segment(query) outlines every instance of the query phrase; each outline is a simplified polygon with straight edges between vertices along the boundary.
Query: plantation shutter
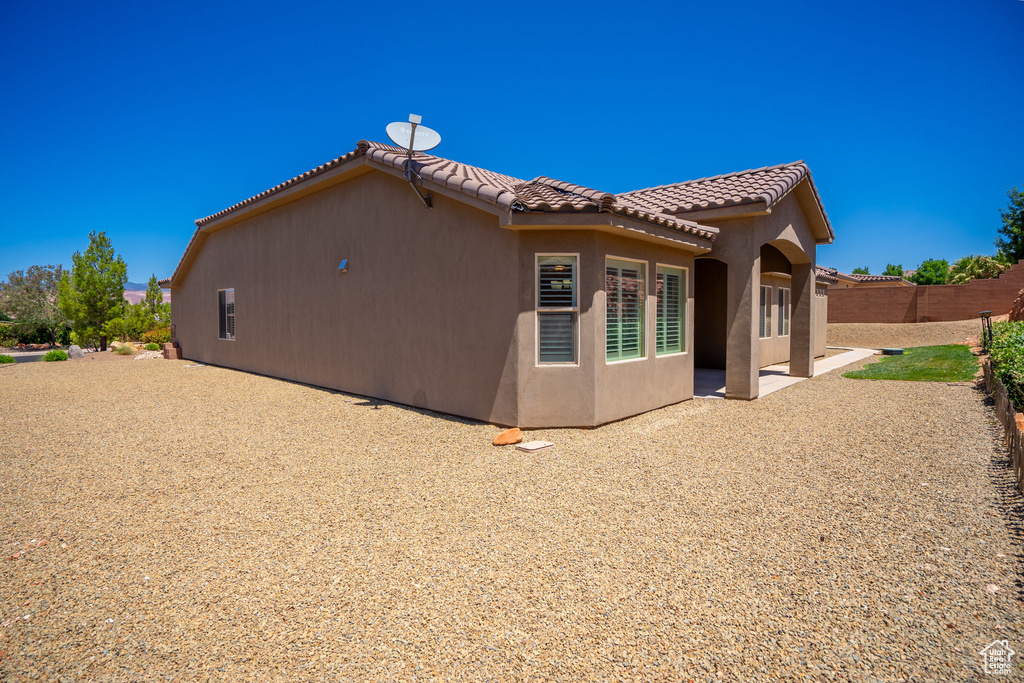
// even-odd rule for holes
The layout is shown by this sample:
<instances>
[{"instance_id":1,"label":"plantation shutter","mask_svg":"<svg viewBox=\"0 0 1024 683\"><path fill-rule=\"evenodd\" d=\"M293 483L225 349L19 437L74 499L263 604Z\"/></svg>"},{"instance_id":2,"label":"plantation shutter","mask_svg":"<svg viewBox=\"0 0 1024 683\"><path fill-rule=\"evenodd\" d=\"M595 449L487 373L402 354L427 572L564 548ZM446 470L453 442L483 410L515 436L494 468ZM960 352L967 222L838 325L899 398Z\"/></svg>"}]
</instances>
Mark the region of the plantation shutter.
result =
<instances>
[{"instance_id":1,"label":"plantation shutter","mask_svg":"<svg viewBox=\"0 0 1024 683\"><path fill-rule=\"evenodd\" d=\"M228 338L233 339L235 338L235 305L234 290L230 289L226 291L226 317Z\"/></svg>"},{"instance_id":2,"label":"plantation shutter","mask_svg":"<svg viewBox=\"0 0 1024 683\"><path fill-rule=\"evenodd\" d=\"M656 353L681 353L683 349L683 315L682 292L683 272L679 269L664 267L658 267L656 278L657 302L657 324Z\"/></svg>"},{"instance_id":3,"label":"plantation shutter","mask_svg":"<svg viewBox=\"0 0 1024 683\"><path fill-rule=\"evenodd\" d=\"M234 289L218 290L219 326L219 337L222 339L235 339Z\"/></svg>"},{"instance_id":4,"label":"plantation shutter","mask_svg":"<svg viewBox=\"0 0 1024 683\"><path fill-rule=\"evenodd\" d=\"M778 293L779 318L778 321L778 332L779 336L788 336L790 333L790 289L784 288L779 288Z\"/></svg>"},{"instance_id":5,"label":"plantation shutter","mask_svg":"<svg viewBox=\"0 0 1024 683\"><path fill-rule=\"evenodd\" d=\"M760 286L760 319L759 336L762 338L767 338L771 336L771 287L765 286Z\"/></svg>"},{"instance_id":6,"label":"plantation shutter","mask_svg":"<svg viewBox=\"0 0 1024 683\"><path fill-rule=\"evenodd\" d=\"M608 259L606 265L606 359L610 361L644 357L644 312L646 295L643 264Z\"/></svg>"},{"instance_id":7,"label":"plantation shutter","mask_svg":"<svg viewBox=\"0 0 1024 683\"><path fill-rule=\"evenodd\" d=\"M576 361L576 341L577 296L577 260L575 256L539 256L538 261L537 315L538 325L538 362L543 363L572 363Z\"/></svg>"},{"instance_id":8,"label":"plantation shutter","mask_svg":"<svg viewBox=\"0 0 1024 683\"><path fill-rule=\"evenodd\" d=\"M219 338L223 339L226 338L227 331L226 312L226 292L223 290L218 291L219 327Z\"/></svg>"}]
</instances>

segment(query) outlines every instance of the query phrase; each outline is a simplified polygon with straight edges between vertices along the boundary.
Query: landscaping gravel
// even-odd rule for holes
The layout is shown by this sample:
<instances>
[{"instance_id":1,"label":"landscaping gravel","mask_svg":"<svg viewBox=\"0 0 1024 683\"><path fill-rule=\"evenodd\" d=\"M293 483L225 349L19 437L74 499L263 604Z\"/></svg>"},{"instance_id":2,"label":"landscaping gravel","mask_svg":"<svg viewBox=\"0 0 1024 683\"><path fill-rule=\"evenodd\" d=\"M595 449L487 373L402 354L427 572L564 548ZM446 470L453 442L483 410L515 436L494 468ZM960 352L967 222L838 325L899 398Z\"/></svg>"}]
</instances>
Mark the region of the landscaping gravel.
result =
<instances>
[{"instance_id":1,"label":"landscaping gravel","mask_svg":"<svg viewBox=\"0 0 1024 683\"><path fill-rule=\"evenodd\" d=\"M7 681L487 680L976 680L982 672L981 650L998 638L1023 651L1021 498L1013 493L999 435L983 393L968 384L856 381L831 372L752 402L693 400L596 429L527 430L524 438L551 440L556 447L535 456L490 444L499 428L275 379L183 361L132 362L130 357L87 360L28 364L0 372L3 417L0 435L0 677Z\"/></svg>"},{"instance_id":2,"label":"landscaping gravel","mask_svg":"<svg viewBox=\"0 0 1024 683\"><path fill-rule=\"evenodd\" d=\"M947 344L976 344L981 330L981 319L962 321L902 324L862 323L828 323L826 337L828 346L836 346L870 348L899 348Z\"/></svg>"}]
</instances>

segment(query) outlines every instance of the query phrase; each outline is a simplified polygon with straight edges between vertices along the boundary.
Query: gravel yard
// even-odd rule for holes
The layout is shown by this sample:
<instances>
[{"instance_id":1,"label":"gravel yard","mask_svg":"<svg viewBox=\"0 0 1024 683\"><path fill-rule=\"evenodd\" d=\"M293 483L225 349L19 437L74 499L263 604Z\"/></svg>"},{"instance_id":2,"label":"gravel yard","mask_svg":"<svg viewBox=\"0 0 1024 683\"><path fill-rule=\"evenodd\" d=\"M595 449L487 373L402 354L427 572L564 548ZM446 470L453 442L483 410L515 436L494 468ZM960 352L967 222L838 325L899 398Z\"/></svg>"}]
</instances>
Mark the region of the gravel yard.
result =
<instances>
[{"instance_id":1,"label":"gravel yard","mask_svg":"<svg viewBox=\"0 0 1024 683\"><path fill-rule=\"evenodd\" d=\"M980 319L962 321L901 324L867 323L828 323L826 337L828 346L858 347L862 348L907 347L949 344L976 344L980 334L981 326Z\"/></svg>"},{"instance_id":2,"label":"gravel yard","mask_svg":"<svg viewBox=\"0 0 1024 683\"><path fill-rule=\"evenodd\" d=\"M525 436L555 441L556 448L533 456L489 445L497 428L269 378L181 361L134 361L128 358L20 365L0 372L3 415L0 437L0 678L7 681L472 680L976 680L983 670L979 651L998 638L1023 652L1021 500L1013 495L996 425L981 393L970 385L848 380L832 372L753 402L694 400L592 430L536 430ZM886 345L909 344L894 333Z\"/></svg>"}]
</instances>

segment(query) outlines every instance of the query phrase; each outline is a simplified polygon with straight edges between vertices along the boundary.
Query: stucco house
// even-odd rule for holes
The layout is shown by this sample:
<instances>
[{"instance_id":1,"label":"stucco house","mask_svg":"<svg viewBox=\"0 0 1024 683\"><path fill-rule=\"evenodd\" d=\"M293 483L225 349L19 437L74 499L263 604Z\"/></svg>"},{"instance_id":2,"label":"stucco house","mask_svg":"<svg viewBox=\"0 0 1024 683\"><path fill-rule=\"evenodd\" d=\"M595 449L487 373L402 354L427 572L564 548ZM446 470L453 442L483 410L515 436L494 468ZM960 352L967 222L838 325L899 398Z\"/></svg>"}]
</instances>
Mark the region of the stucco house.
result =
<instances>
[{"instance_id":1,"label":"stucco house","mask_svg":"<svg viewBox=\"0 0 1024 683\"><path fill-rule=\"evenodd\" d=\"M825 296L814 265L817 245L835 238L806 164L798 162L613 195L545 177L523 180L427 154L362 140L352 152L195 223L197 228L168 284L174 297L173 328L183 357L506 425L541 427L598 425L691 398L695 366L725 368L727 398L756 399L759 367L788 359L793 375L811 376L815 355L824 355Z\"/></svg>"}]
</instances>

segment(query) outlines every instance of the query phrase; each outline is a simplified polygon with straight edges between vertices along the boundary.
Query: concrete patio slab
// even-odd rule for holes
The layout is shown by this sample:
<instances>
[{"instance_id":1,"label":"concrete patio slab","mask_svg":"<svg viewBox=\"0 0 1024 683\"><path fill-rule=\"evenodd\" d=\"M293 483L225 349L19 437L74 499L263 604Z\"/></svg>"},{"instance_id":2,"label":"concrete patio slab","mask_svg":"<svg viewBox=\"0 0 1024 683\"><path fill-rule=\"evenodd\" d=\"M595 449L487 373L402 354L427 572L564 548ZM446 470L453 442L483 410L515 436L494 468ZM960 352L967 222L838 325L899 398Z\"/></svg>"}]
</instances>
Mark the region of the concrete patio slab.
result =
<instances>
[{"instance_id":1,"label":"concrete patio slab","mask_svg":"<svg viewBox=\"0 0 1024 683\"><path fill-rule=\"evenodd\" d=\"M717 369L694 368L694 398L725 399L725 371ZM789 376L789 365L772 365L761 369L759 375L759 397L770 394L802 381L807 378ZM865 358L876 354L876 350L863 348L851 348L847 352L815 361L814 370L815 377L846 366Z\"/></svg>"}]
</instances>

